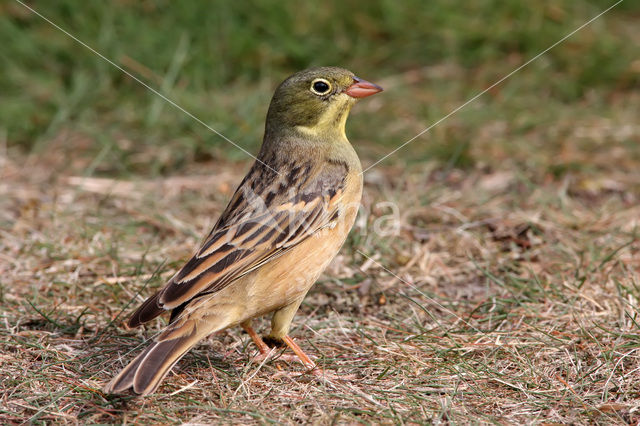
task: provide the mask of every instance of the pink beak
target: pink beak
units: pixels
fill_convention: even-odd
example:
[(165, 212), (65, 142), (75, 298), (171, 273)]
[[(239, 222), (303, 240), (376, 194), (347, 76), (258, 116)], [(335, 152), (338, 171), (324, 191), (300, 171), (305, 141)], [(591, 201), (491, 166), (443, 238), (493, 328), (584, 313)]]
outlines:
[(359, 78), (354, 76), (354, 83), (348, 87), (345, 91), (346, 94), (354, 98), (362, 98), (373, 95), (384, 90), (381, 87), (375, 84)]

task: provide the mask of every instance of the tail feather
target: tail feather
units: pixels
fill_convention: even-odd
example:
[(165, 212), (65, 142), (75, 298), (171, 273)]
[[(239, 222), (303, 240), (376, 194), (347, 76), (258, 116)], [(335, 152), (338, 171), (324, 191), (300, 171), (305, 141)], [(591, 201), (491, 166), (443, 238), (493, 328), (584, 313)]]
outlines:
[(153, 343), (139, 355), (109, 383), (104, 388), (105, 393), (121, 393), (131, 388), (136, 394), (145, 395), (153, 393), (171, 369), (204, 335), (197, 332), (194, 323), (190, 321), (182, 327), (183, 335), (167, 340), (161, 340)]
[(104, 387), (103, 391), (108, 394), (121, 393), (133, 387), (134, 378), (137, 371), (147, 354), (156, 347), (157, 343), (154, 343), (148, 347), (131, 362), (115, 377)]
[(146, 300), (131, 316), (126, 324), (128, 328), (133, 328), (152, 320), (166, 311), (159, 303), (159, 291)]
[(193, 339), (178, 339), (173, 341), (163, 342), (158, 345), (165, 343), (167, 347), (163, 347), (161, 351), (155, 350), (150, 351), (144, 361), (145, 366), (148, 365), (153, 368), (138, 368), (134, 379), (133, 386), (134, 392), (144, 395), (154, 392), (164, 378), (173, 367), (197, 341), (193, 341)]

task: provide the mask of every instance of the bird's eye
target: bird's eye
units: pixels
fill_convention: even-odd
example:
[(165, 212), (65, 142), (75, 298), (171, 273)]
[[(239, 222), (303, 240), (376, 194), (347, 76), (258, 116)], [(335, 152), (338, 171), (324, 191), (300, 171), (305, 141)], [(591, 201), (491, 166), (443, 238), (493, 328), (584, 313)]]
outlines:
[(329, 93), (331, 89), (331, 85), (330, 84), (327, 80), (323, 79), (317, 79), (312, 82), (311, 87), (311, 91), (314, 93), (318, 95), (325, 95)]

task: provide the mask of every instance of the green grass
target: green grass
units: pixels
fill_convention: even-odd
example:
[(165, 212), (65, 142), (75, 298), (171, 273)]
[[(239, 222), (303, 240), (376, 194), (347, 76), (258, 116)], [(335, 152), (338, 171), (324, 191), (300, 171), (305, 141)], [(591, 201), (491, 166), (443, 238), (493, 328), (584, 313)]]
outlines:
[[(411, 120), (430, 124), (458, 105), (441, 105), (447, 97), (463, 102), (612, 4), (605, 1), (548, 1), (531, 4), (514, 0), (487, 0), (470, 3), (409, 1), (400, 6), (393, 2), (381, 0), (365, 3), (344, 0), (296, 5), (295, 10), (281, 2), (203, 2), (199, 4), (159, 1), (108, 3), (65, 1), (34, 5), (39, 12), (133, 73), (247, 149), (255, 151), (260, 143), (263, 118), (274, 85), (290, 73), (308, 66), (334, 64), (349, 68), (368, 78), (385, 80), (403, 72), (450, 63), (454, 72), (420, 81), (422, 88), (403, 82), (394, 88)], [(0, 9), (0, 36), (6, 41), (0, 48), (4, 77), (0, 80), (2, 125), (10, 145), (41, 153), (53, 139), (67, 137), (69, 133), (83, 135), (91, 141), (85, 148), (96, 160), (96, 173), (129, 173), (137, 171), (163, 173), (212, 156), (243, 160), (243, 154), (15, 2), (8, 1)], [(524, 76), (491, 93), (500, 97), (499, 111), (488, 111), (491, 116), (516, 108), (522, 90), (533, 91), (550, 103), (576, 103), (592, 90), (633, 89), (640, 80), (637, 70), (637, 44), (630, 40), (640, 7), (626, 0), (607, 15), (531, 65)], [(412, 130), (395, 125), (396, 131), (376, 142), (392, 146), (413, 135)], [(353, 138), (366, 138), (371, 119), (352, 122)], [(414, 105), (412, 93), (427, 88), (432, 98)], [(464, 144), (468, 136), (463, 130), (442, 136)], [(379, 127), (388, 128), (387, 121), (403, 120), (403, 115), (386, 113)], [(460, 155), (456, 146), (450, 154), (439, 147), (431, 152), (440, 157)], [(532, 117), (524, 126), (544, 125), (544, 117)], [(155, 158), (140, 162), (140, 152), (156, 151)], [(465, 155), (458, 158), (462, 165), (471, 164)], [(525, 95), (524, 109), (531, 104)], [(483, 119), (476, 109), (471, 115)]]
[[(294, 322), (293, 335), (326, 371), (352, 379), (326, 382), (301, 373), (300, 366), (272, 360), (261, 366), (250, 361), (255, 349), (236, 328), (208, 338), (185, 357), (154, 396), (142, 399), (104, 396), (99, 389), (164, 323), (159, 319), (146, 330), (124, 330), (121, 325), (128, 312), (176, 271), (214, 221), (249, 165), (250, 158), (12, 1), (0, 5), (0, 84), (0, 423), (293, 423), (399, 423), (452, 422), (609, 424), (638, 422), (640, 257), (639, 204), (640, 127), (639, 4), (627, 1), (365, 174), (362, 216), (337, 259), (308, 296)], [(612, 4), (601, 0), (436, 2), (344, 1), (298, 4), (295, 11), (281, 2), (61, 2), (30, 5), (253, 153), (261, 140), (264, 115), (274, 86), (290, 73), (311, 65), (341, 65), (385, 87), (385, 92), (356, 105), (347, 131), (366, 167)], [(388, 203), (397, 206), (398, 232), (387, 237), (376, 232), (393, 211)], [(262, 332), (269, 326), (266, 318), (256, 324)]]

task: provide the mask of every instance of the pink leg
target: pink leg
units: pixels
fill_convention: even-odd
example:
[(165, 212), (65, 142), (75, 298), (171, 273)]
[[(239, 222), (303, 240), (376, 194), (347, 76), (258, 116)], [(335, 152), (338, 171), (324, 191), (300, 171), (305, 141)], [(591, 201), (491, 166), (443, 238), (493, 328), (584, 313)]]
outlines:
[(270, 351), (270, 349), (259, 335), (255, 331), (251, 326), (249, 322), (245, 322), (241, 324), (243, 329), (247, 332), (260, 351), (261, 355), (267, 355)]
[(315, 369), (316, 365), (297, 344), (292, 338), (287, 335), (283, 337), (283, 341), (289, 346), (297, 356), (304, 366), (308, 369)]

